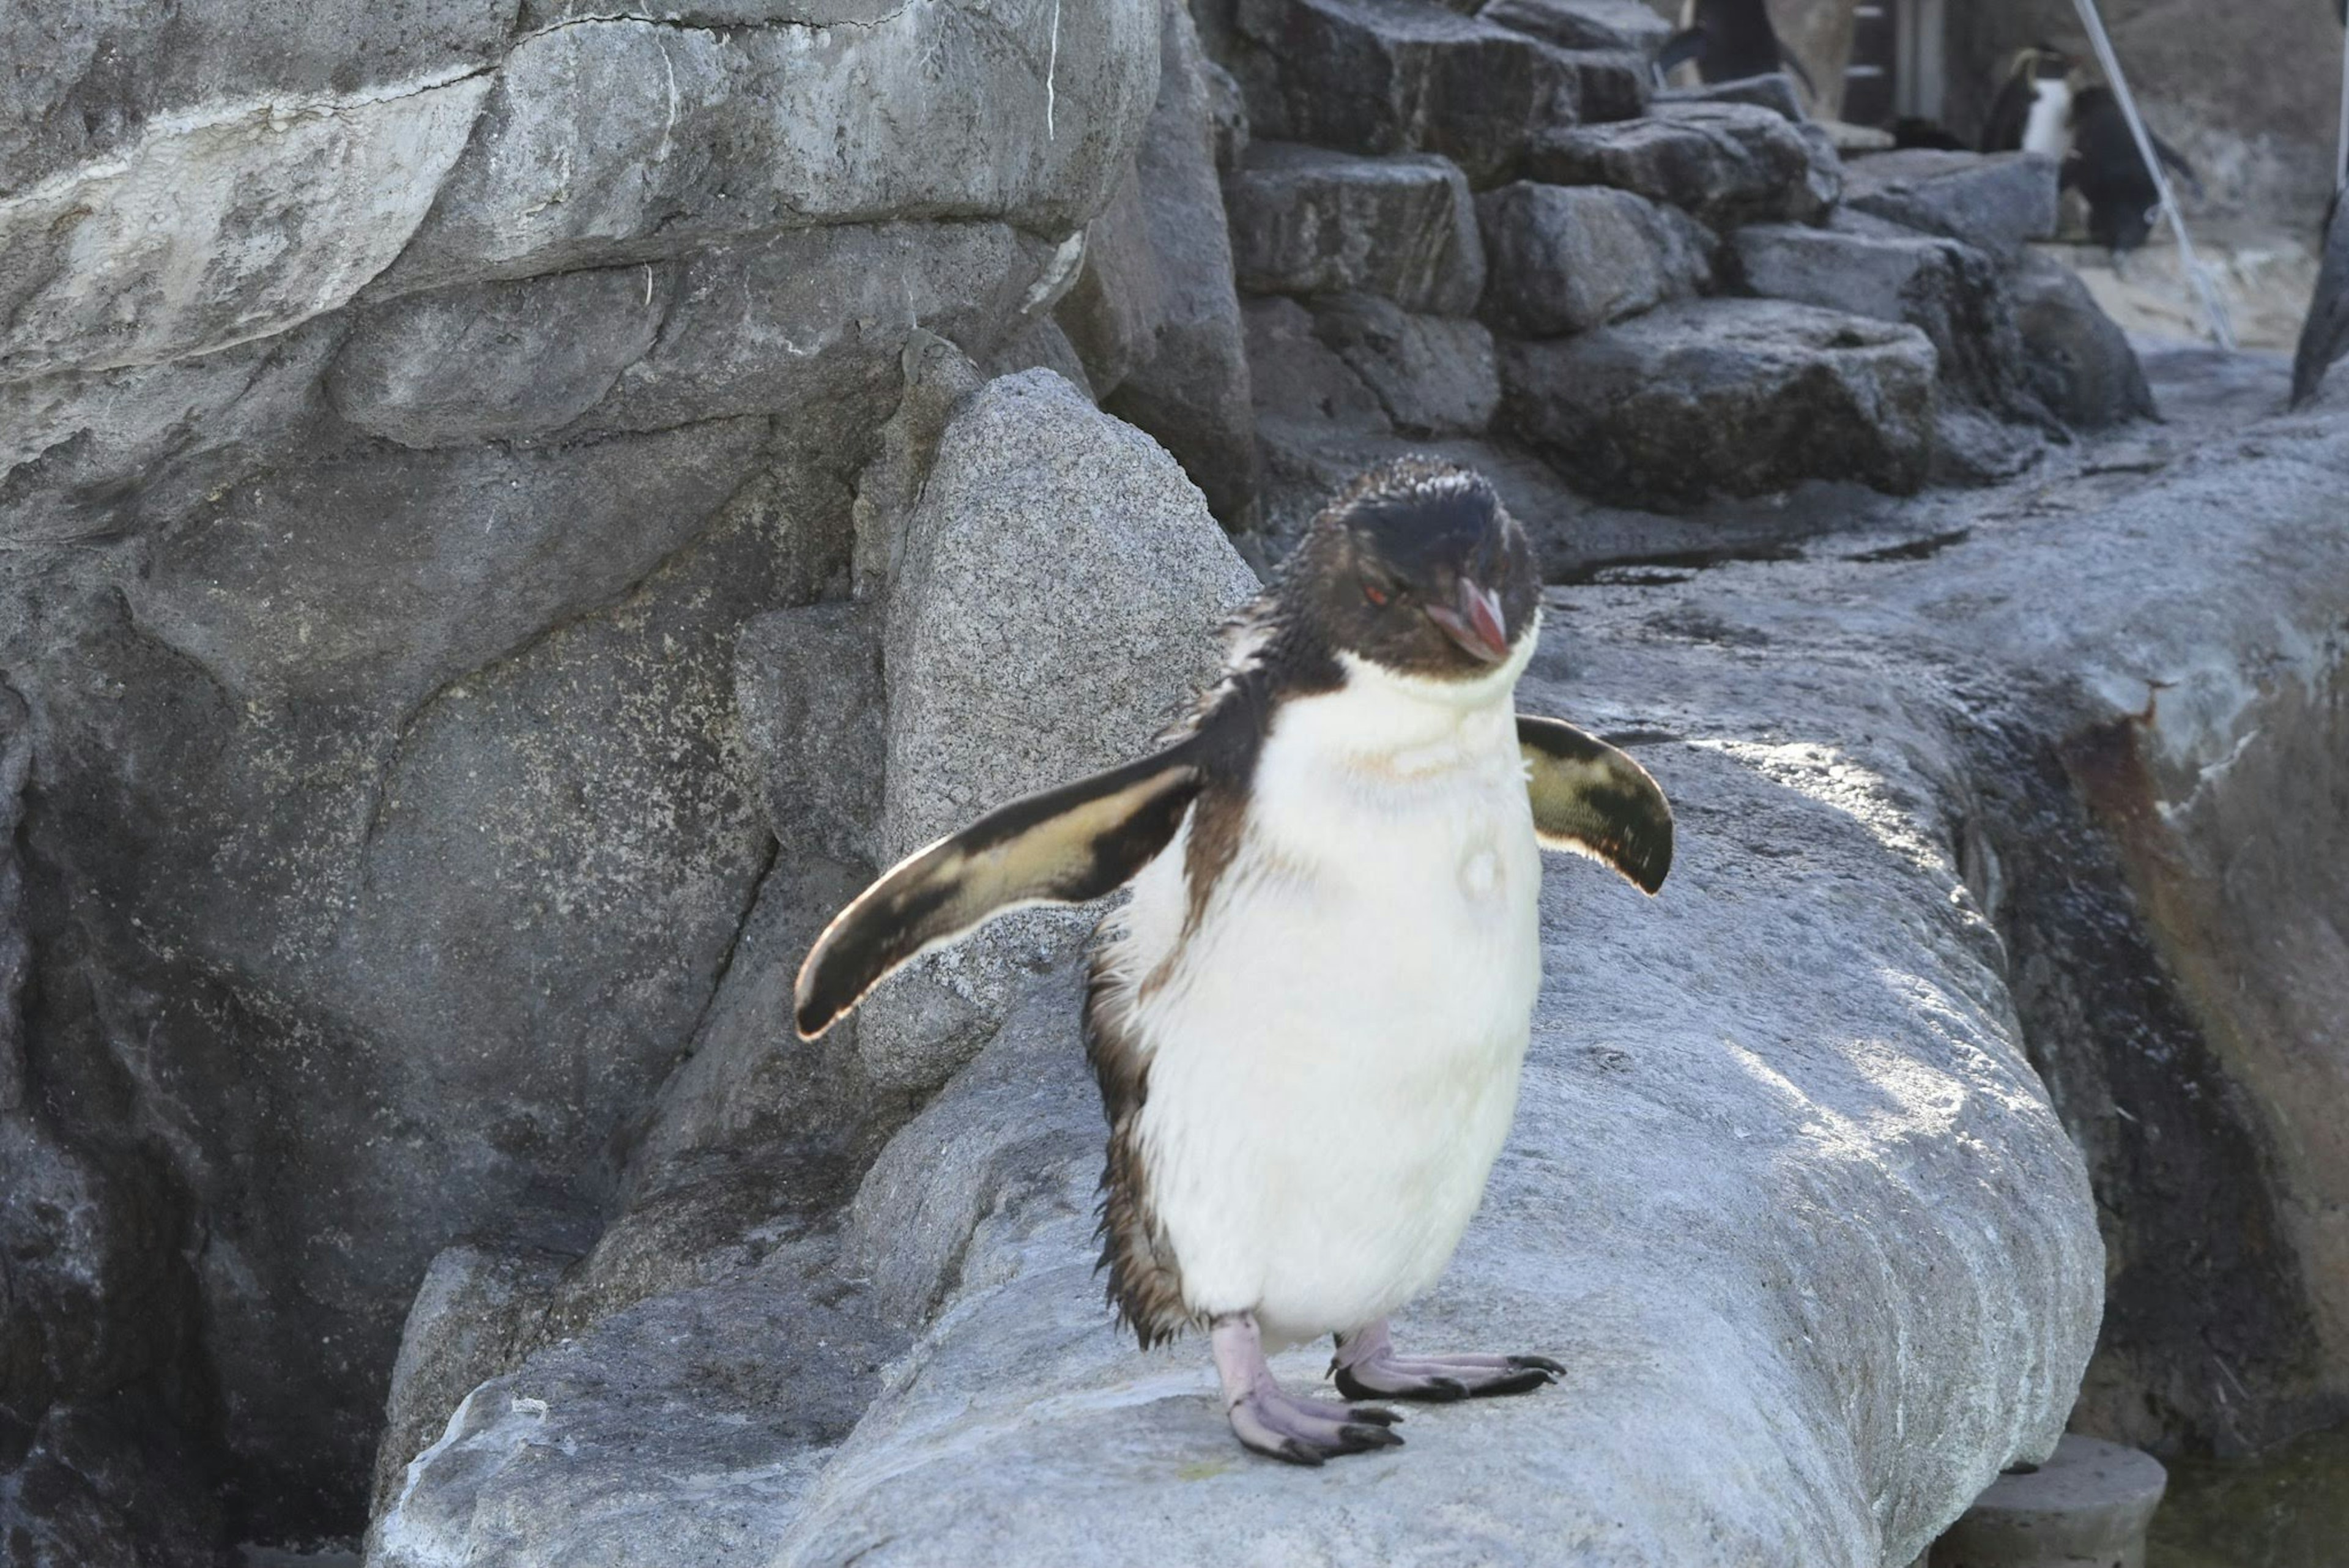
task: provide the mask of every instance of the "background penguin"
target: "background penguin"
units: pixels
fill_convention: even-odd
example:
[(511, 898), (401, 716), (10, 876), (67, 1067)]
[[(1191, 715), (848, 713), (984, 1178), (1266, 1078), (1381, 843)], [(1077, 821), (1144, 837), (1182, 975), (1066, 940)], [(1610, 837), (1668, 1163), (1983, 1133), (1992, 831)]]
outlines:
[(2061, 162), (2070, 154), (2073, 100), (2082, 82), (2076, 65), (2067, 55), (2043, 45), (2023, 48), (2011, 57), (1986, 121), (1980, 150), (1985, 152), (2024, 151), (2038, 152)]
[[(2116, 95), (2106, 87), (2083, 87), (2074, 97), (2070, 144), (2061, 175), (2063, 188), (2078, 190), (2088, 204), (2090, 237), (2117, 255), (2144, 244), (2159, 202), (2158, 187), (2144, 162)], [(2182, 155), (2147, 130), (2157, 157), (2187, 181), (2198, 198), (2203, 193), (2199, 178)]]
[(1671, 813), (1652, 779), (1625, 754), (1560, 722), (1516, 714), (1513, 692), (1539, 633), (1539, 582), (1528, 540), (1481, 476), (1448, 463), (1406, 459), (1366, 473), (1320, 514), (1273, 586), (1231, 625), (1223, 677), (1154, 755), (1004, 806), (899, 864), (834, 919), (802, 965), (795, 997), (800, 1033), (818, 1036), (893, 968), (1002, 910), (1034, 902), (1083, 902), (1132, 880), (1133, 899), (1105, 921), (1083, 1009), (1086, 1044), (1110, 1124), (1101, 1227), (1110, 1299), (1145, 1348), (1191, 1327), (1208, 1330), (1231, 1428), (1247, 1448), (1302, 1465), (1399, 1442), (1392, 1411), (1287, 1394), (1270, 1376), (1268, 1352), (1334, 1333), (1336, 1383), (1343, 1397), (1444, 1399), (1533, 1391), (1563, 1369), (1538, 1355), (1404, 1355), (1391, 1342), (1387, 1316), (1433, 1283), (1470, 1220), (1511, 1121), (1541, 963), (1537, 908), (1541, 846), (1588, 854), (1653, 893), (1671, 858)]
[(1672, 36), (1663, 46), (1654, 66), (1660, 78), (1684, 63), (1695, 62), (1702, 80), (1710, 83), (1742, 79), (1788, 68), (1815, 102), (1818, 92), (1800, 60), (1779, 39), (1763, 0), (1694, 0), (1692, 25)]

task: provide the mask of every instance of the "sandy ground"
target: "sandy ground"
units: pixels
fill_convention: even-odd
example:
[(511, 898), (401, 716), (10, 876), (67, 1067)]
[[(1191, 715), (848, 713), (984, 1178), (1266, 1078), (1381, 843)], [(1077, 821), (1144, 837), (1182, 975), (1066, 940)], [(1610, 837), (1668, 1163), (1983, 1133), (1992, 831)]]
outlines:
[[(2202, 230), (2189, 223), (2196, 255), (2214, 282), (2241, 349), (2293, 349), (2318, 270), (2317, 236), (2248, 228)], [(2082, 275), (2102, 307), (2133, 336), (2178, 341), (2213, 341), (2174, 244), (2159, 230), (2155, 242), (2126, 256), (2117, 267), (2106, 251), (2087, 243), (2054, 243), (2038, 246)]]

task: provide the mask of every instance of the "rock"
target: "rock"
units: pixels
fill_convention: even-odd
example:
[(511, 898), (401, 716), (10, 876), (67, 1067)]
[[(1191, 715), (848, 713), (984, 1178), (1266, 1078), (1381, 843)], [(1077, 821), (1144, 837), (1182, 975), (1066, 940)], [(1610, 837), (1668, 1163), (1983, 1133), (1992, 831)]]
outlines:
[(881, 1387), (883, 1366), (904, 1349), (904, 1338), (878, 1323), (855, 1286), (844, 1283), (830, 1238), (786, 1242), (707, 1284), (652, 1298), (609, 1316), (583, 1336), (540, 1352), (516, 1371), (471, 1390), (434, 1444), (419, 1457), (369, 1533), (369, 1568), (421, 1568), (469, 1556), (508, 1562), (719, 1561), (730, 1555), (770, 1556), (788, 1539), (793, 1502)]
[[(1212, 628), (1257, 587), (1174, 462), (1143, 434), (1095, 410), (1072, 388), (1044, 371), (990, 382), (947, 426), (908, 538), (888, 616), (885, 647), (890, 704), (881, 860), (885, 864), (1014, 797), (1132, 759), (1220, 665)], [(964, 943), (925, 959), (867, 999), (859, 1020), (859, 1047), (867, 1068), (882, 1082), (908, 1085), (938, 1084), (999, 1026), (1025, 974), (1068, 950), (1092, 924), (1085, 913), (1039, 910), (1014, 917)]]
[(1278, 62), (1278, 79), (1251, 104), (1260, 133), (1372, 155), (1411, 151), (1436, 152), (1453, 160), (1480, 186), (1511, 177), (1529, 135), (1544, 126), (1636, 116), (1648, 101), (1644, 67), (1630, 55), (1568, 52), (1519, 32), (1423, 0), (1239, 0), (1235, 16), (1239, 32)]
[(1256, 505), (1256, 450), (1228, 223), (1214, 158), (1211, 96), (1205, 58), (1184, 0), (1162, 0), (1161, 92), (1137, 157), (1144, 232), (1154, 257), (1162, 308), (1147, 337), (1147, 351), (1130, 374), (1102, 391), (1106, 409), (1153, 436), (1176, 458), (1228, 529), (1251, 527)]
[(375, 1464), (371, 1513), (379, 1513), (398, 1496), (410, 1460), (440, 1438), (450, 1416), (476, 1386), (509, 1372), (536, 1339), (538, 1325), (568, 1257), (536, 1251), (504, 1253), (462, 1244), (435, 1256), (409, 1308), (385, 1408), (385, 1426)]
[(1501, 393), (1492, 336), (1475, 321), (1413, 315), (1376, 296), (1349, 295), (1317, 304), (1312, 329), (1374, 393), (1397, 431), (1411, 437), (1479, 433), (1491, 422)]
[(1809, 306), (1771, 301), (1716, 300), (1677, 304), (1576, 337), (1502, 346), (1504, 414), (1509, 424), (1579, 485), (1605, 499), (1695, 502), (1709, 492), (1755, 495), (1811, 478), (1849, 478), (1902, 494), (1923, 483), (1931, 455), (1935, 355), (1918, 330)]
[(1526, 34), (1566, 49), (1623, 52), (1651, 58), (1671, 34), (1671, 26), (1640, 0), (1489, 0), (1475, 12), (1481, 20)]
[(1165, 288), (1149, 234), (1138, 172), (1130, 168), (1105, 208), (1085, 229), (1081, 266), (1069, 290), (1053, 307), (1053, 320), (1061, 327), (1083, 369), (1084, 380), (1096, 398), (1115, 389), (1154, 350), (1155, 335), (1166, 314)]
[(2106, 315), (2080, 277), (2056, 261), (2027, 253), (2006, 273), (2024, 354), (2024, 374), (2033, 393), (2064, 422), (2080, 430), (2099, 430), (2131, 420), (2156, 418), (2155, 403), (2143, 369), (2125, 333)]
[(475, 285), (406, 299), (373, 315), (346, 341), (327, 374), (326, 391), (341, 416), (362, 430), (415, 449), (537, 436), (564, 427), (602, 400), (623, 372), (650, 350), (668, 312), (676, 278), (670, 268), (644, 265), (565, 273), (518, 282)]
[(2057, 171), (2054, 161), (2032, 153), (1980, 154), (1929, 149), (1907, 149), (1856, 159), (1847, 169), (1845, 201), (1853, 209), (1913, 228), (1962, 241), (2007, 262), (2018, 257), (2027, 242), (2053, 238), (2057, 220)]
[(1654, 94), (1653, 109), (1660, 114), (1674, 114), (1695, 106), (1733, 104), (1763, 108), (1788, 121), (1800, 124), (1808, 120), (1797, 88), (1790, 75), (1781, 71), (1725, 81), (1671, 88)]
[(1989, 1486), (1954, 1526), (1935, 1543), (1929, 1557), (1932, 1568), (2066, 1568), (2075, 1563), (2116, 1564), (2120, 1568), (2144, 1568), (2147, 1531), (2168, 1481), (2163, 1467), (2148, 1454), (2084, 1436), (2066, 1435), (2044, 1463), (2029, 1471), (2002, 1476)]
[(1256, 294), (1372, 293), (1415, 312), (1463, 316), (1474, 309), (1485, 286), (1485, 257), (1467, 184), (1458, 169), (1437, 156), (1360, 157), (1288, 143), (1255, 141), (1226, 189), (1233, 257), (1239, 288)]
[(1049, 317), (1036, 318), (1004, 340), (986, 358), (983, 369), (988, 378), (1035, 369), (1050, 369), (1099, 401), (1078, 352), (1058, 322)]
[(85, 372), (153, 364), (285, 331), (345, 304), (408, 247), (461, 151), (490, 83), (486, 76), (449, 72), (345, 99), (223, 104), (160, 119), (109, 158), (61, 171), (0, 205), (0, 382), (70, 369)]
[(2023, 348), (2012, 304), (1992, 259), (1969, 245), (1883, 225), (1883, 230), (1848, 229), (1840, 223), (1830, 230), (1792, 225), (1754, 225), (1739, 230), (1730, 242), (1744, 287), (1764, 297), (1791, 300), (1916, 327), (1932, 342), (1943, 382), (1961, 396), (1994, 410), (2019, 415), (2040, 412), (2023, 389)]
[(1250, 137), (1250, 127), (1242, 88), (1230, 72), (1213, 59), (1204, 59), (1202, 69), (1209, 96), (1212, 142), (1216, 167), (1219, 174), (1228, 174), (1238, 168)]
[(745, 749), (755, 760), (769, 828), (781, 843), (843, 860), (875, 861), (885, 745), (886, 705), (878, 629), (867, 607), (832, 602), (775, 611), (743, 622), (735, 643), (734, 696)]
[[(482, 121), (415, 238), (379, 286), (400, 292), (453, 280), (521, 275), (635, 262), (788, 229), (920, 218), (999, 221), (1054, 241), (1085, 224), (1105, 203), (1135, 145), (1156, 81), (1154, 0), (1119, 0), (1056, 20), (1050, 6), (1001, 15), (953, 0), (832, 25), (698, 26), (625, 16), (588, 16), (526, 36), (509, 52), (481, 109)], [(1050, 80), (1028, 60), (1051, 60)]]
[[(1390, 430), (1391, 422), (1380, 397), (1346, 359), (1322, 339), (1312, 313), (1296, 300), (1275, 296), (1249, 300), (1244, 308), (1253, 388), (1260, 431), (1268, 422), (1299, 421), (1330, 421), (1350, 431)], [(1330, 304), (1359, 296), (1333, 296)]]
[(1491, 275), (1484, 309), (1489, 322), (1505, 332), (1534, 337), (1584, 331), (1697, 293), (1712, 285), (1713, 236), (1688, 216), (1620, 190), (1518, 182), (1478, 197), (1477, 210)]
[(1829, 151), (1783, 118), (1766, 109), (1733, 102), (1674, 105), (1652, 117), (1607, 125), (1559, 129), (1541, 133), (1528, 145), (1527, 178), (1550, 184), (1606, 184), (1680, 207), (1719, 230), (1755, 222), (1811, 222), (1834, 203), (1841, 191), (1840, 166)]

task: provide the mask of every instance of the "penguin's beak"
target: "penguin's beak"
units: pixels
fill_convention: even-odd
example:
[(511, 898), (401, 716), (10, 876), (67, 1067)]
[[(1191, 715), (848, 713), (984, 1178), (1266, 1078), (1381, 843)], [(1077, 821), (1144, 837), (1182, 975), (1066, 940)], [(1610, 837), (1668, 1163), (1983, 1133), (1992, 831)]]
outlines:
[(1459, 581), (1456, 607), (1430, 604), (1425, 613), (1453, 641), (1473, 657), (1486, 663), (1498, 663), (1508, 658), (1509, 647), (1499, 596), (1464, 576)]

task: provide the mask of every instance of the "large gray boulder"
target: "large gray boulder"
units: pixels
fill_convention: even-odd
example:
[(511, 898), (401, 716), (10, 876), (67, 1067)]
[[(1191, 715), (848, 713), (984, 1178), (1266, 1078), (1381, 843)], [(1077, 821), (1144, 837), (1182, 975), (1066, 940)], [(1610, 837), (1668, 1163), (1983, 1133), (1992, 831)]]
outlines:
[(1526, 167), (1528, 179), (1550, 183), (1609, 185), (1681, 208), (1718, 229), (1755, 222), (1812, 222), (1835, 202), (1842, 188), (1841, 170), (1832, 149), (1771, 110), (1737, 103), (1691, 103), (1641, 119), (1604, 125), (1558, 128), (1540, 134), (1528, 146)]
[(1702, 291), (1713, 282), (1713, 235), (1686, 214), (1620, 190), (1517, 182), (1478, 197), (1477, 211), (1488, 262), (1488, 282), (1483, 310), (1485, 319), (1502, 331), (1535, 337), (1584, 331)]
[(2058, 217), (2057, 168), (2052, 160), (2025, 151), (1988, 155), (1929, 149), (1905, 149), (1856, 159), (1847, 168), (1845, 200), (1853, 209), (1913, 228), (1962, 241), (2007, 262), (2019, 257), (2028, 242), (2054, 237)]
[(1826, 229), (1788, 224), (1751, 225), (1736, 232), (1731, 241), (1737, 275), (1745, 289), (1765, 297), (1795, 301), (1916, 327), (1932, 342), (1943, 382), (1960, 396), (2002, 413), (2039, 412), (2023, 388), (2024, 352), (2013, 305), (1990, 256), (1959, 242), (1862, 220), (1856, 225), (1846, 219)]
[(2106, 314), (2077, 274), (2052, 258), (2028, 253), (2007, 271), (2006, 279), (2025, 357), (2023, 371), (2032, 390), (2058, 418), (2077, 429), (2095, 430), (2156, 415), (2155, 403), (2143, 369), (2126, 333)]
[(1816, 307), (1773, 301), (1721, 299), (1677, 304), (1574, 337), (1504, 344), (1505, 420), (1525, 439), (1592, 494), (1635, 503), (1652, 498), (1694, 503), (1712, 492), (1752, 496), (1810, 479), (1851, 479), (1896, 493), (1914, 492), (1925, 480), (1932, 452), (1936, 355), (1923, 334), (1911, 327)]
[[(1258, 587), (1178, 466), (1144, 435), (1094, 410), (1080, 392), (1048, 371), (1033, 371), (988, 383), (947, 429), (907, 539), (887, 618), (885, 650), (889, 714), (879, 862), (885, 865), (1009, 800), (1136, 757), (1219, 666), (1212, 628)], [(921, 960), (869, 998), (857, 1024), (864, 1064), (881, 1082), (911, 1086), (936, 1085), (976, 1051), (1003, 1019), (1025, 976), (1081, 941), (1093, 917), (1081, 912), (1030, 911), (1005, 920), (971, 941)]]
[(1569, 51), (1522, 32), (1425, 0), (1238, 0), (1235, 14), (1238, 33), (1272, 61), (1273, 78), (1250, 99), (1257, 133), (1373, 154), (1430, 151), (1453, 159), (1480, 185), (1511, 177), (1529, 136), (1546, 126), (1629, 118), (1642, 111), (1648, 99), (1645, 64), (1629, 54)]
[(1257, 294), (1372, 293), (1416, 312), (1463, 316), (1474, 309), (1485, 284), (1485, 262), (1472, 196), (1460, 170), (1442, 157), (1411, 155), (1365, 158), (1292, 143), (1252, 140), (1239, 168), (1225, 184), (1234, 263), (1240, 289)]

